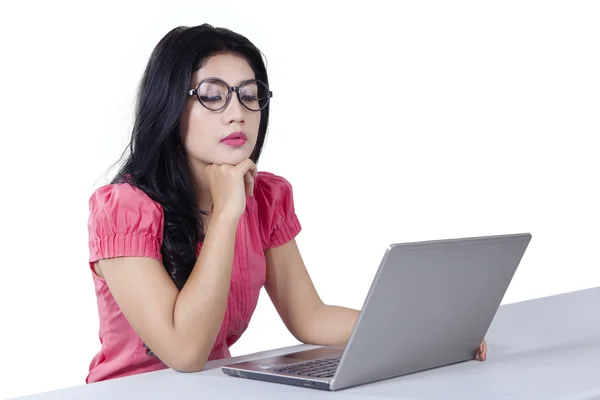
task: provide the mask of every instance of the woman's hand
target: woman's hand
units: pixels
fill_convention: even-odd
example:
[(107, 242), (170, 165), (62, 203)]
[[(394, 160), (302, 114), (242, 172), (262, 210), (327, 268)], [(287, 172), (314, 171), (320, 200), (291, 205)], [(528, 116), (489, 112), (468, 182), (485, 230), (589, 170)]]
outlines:
[(233, 218), (239, 218), (245, 209), (246, 203), (246, 196), (252, 196), (254, 189), (254, 179), (257, 173), (257, 168), (252, 160), (247, 159), (236, 165), (221, 165), (211, 164), (207, 166), (205, 172), (213, 201), (213, 215), (220, 215)]
[(484, 339), (480, 346), (477, 355), (476, 359), (477, 358), (481, 361), (485, 361), (487, 357), (487, 344), (485, 340), (486, 339)]

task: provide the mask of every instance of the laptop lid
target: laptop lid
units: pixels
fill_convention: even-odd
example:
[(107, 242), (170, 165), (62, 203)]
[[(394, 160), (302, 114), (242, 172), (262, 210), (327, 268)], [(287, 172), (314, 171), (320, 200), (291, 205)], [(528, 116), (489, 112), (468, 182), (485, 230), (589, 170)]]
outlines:
[(363, 307), (331, 384), (333, 390), (403, 375), (472, 359), (483, 340), (531, 239), (531, 233), (393, 244), (387, 249), (365, 300)]

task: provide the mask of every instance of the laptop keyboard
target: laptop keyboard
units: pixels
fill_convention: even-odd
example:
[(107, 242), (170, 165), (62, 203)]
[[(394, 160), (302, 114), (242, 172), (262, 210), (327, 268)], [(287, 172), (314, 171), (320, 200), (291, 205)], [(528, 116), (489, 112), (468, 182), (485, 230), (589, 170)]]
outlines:
[(283, 367), (273, 369), (273, 372), (304, 376), (323, 378), (329, 378), (333, 377), (338, 366), (341, 357), (341, 356), (330, 357), (308, 361), (287, 365)]

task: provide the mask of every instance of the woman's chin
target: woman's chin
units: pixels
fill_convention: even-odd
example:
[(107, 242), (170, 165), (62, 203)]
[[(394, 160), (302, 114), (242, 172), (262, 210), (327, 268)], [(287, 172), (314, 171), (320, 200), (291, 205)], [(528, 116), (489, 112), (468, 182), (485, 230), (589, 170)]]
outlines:
[(244, 147), (222, 149), (218, 149), (218, 151), (213, 151), (211, 155), (205, 154), (195, 154), (190, 151), (190, 156), (193, 163), (200, 166), (204, 165), (204, 166), (212, 164), (219, 165), (236, 165), (249, 158), (252, 152), (250, 147), (242, 146)]
[(236, 165), (249, 158), (252, 152), (241, 150), (243, 149), (238, 149), (238, 150), (229, 154), (224, 155), (220, 157), (216, 158), (214, 163), (217, 164)]

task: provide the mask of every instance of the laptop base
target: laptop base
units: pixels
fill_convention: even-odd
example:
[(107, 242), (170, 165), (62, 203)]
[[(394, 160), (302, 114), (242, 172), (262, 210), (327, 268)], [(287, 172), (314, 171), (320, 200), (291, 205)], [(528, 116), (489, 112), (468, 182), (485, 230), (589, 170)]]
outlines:
[(330, 391), (330, 381), (311, 380), (310, 378), (299, 376), (298, 377), (286, 376), (278, 374), (272, 374), (264, 372), (247, 371), (239, 369), (231, 369), (223, 366), (222, 371), (227, 375), (233, 377), (243, 378), (266, 382), (303, 387), (327, 391)]

